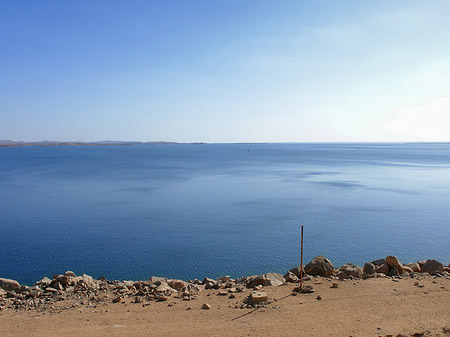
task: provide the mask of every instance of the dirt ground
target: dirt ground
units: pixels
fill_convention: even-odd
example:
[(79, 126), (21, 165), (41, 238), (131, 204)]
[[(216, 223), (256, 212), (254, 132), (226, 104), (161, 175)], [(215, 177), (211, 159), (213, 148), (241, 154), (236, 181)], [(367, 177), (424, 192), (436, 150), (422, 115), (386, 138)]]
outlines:
[[(427, 277), (419, 280), (421, 288), (414, 284), (418, 280), (407, 278), (398, 280), (388, 279), (378, 279), (339, 281), (331, 281), (320, 278), (307, 282), (315, 287), (316, 293), (292, 295), (293, 284), (276, 287), (265, 287), (270, 303), (260, 308), (240, 309), (241, 305), (250, 292), (237, 293), (235, 298), (218, 295), (218, 290), (206, 290), (201, 292), (198, 299), (190, 301), (172, 298), (165, 302), (132, 303), (131, 298), (124, 303), (113, 303), (109, 300), (93, 305), (87, 303), (58, 313), (30, 311), (16, 311), (8, 308), (0, 312), (0, 336), (185, 336), (390, 336), (413, 336), (450, 336), (450, 279)], [(69, 307), (73, 304), (65, 301), (55, 305)], [(204, 303), (210, 304), (211, 309), (207, 310), (201, 308)], [(332, 282), (338, 282), (338, 288), (331, 288)]]

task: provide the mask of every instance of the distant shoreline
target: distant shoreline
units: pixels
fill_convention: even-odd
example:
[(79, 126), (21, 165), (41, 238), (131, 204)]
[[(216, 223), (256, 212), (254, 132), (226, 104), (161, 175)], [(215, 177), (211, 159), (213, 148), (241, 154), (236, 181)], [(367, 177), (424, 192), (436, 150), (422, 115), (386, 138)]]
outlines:
[(346, 144), (350, 145), (353, 144), (360, 145), (389, 144), (431, 144), (435, 145), (444, 144), (450, 144), (450, 142), (436, 141), (423, 142), (407, 141), (394, 141), (388, 142), (384, 141), (376, 142), (359, 141), (351, 142), (340, 141), (330, 142), (269, 142), (271, 141), (263, 142), (187, 142), (157, 141), (108, 141), (85, 141), (87, 142), (79, 141), (37, 141), (33, 142), (23, 141), (0, 140), (0, 147), (22, 147), (26, 146), (43, 147), (68, 146), (117, 146), (146, 145), (178, 145), (187, 144), (194, 145), (215, 144), (244, 145), (267, 144)]
[[(182, 143), (161, 141), (147, 142), (125, 141), (116, 141), (83, 142), (75, 142), (53, 141), (30, 142), (26, 142), (18, 141), (20, 142), (12, 141), (0, 141), (0, 147), (10, 147), (39, 146), (43, 147), (66, 146), (116, 146), (147, 145), (161, 145), (180, 144)], [(191, 144), (205, 144), (201, 142), (199, 143), (188, 143)]]

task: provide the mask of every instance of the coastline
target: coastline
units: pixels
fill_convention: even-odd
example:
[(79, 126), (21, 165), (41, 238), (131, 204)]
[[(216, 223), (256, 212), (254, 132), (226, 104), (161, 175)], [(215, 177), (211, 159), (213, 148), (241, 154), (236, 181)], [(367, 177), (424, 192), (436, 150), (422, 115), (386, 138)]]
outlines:
[[(307, 335), (316, 336), (331, 333), (333, 319), (338, 321), (352, 318), (342, 314), (343, 307), (351, 310), (361, 305), (370, 305), (366, 309), (353, 315), (374, 315), (373, 321), (377, 322), (377, 314), (381, 317), (386, 315), (380, 308), (391, 311), (397, 317), (403, 312), (408, 319), (396, 326), (391, 324), (380, 328), (379, 335), (387, 336), (404, 333), (420, 333), (424, 331), (445, 336), (450, 329), (450, 309), (447, 304), (450, 299), (450, 266), (445, 266), (435, 260), (430, 260), (404, 265), (393, 256), (369, 262), (362, 267), (350, 264), (335, 268), (329, 260), (319, 255), (304, 267), (304, 291), (299, 292), (298, 278), (301, 270), (300, 266), (293, 268), (284, 275), (272, 273), (235, 279), (225, 276), (215, 279), (192, 280), (186, 281), (155, 277), (145, 281), (109, 281), (102, 277), (98, 281), (87, 275), (78, 276), (69, 271), (51, 278), (44, 278), (30, 287), (20, 285), (12, 280), (0, 279), (0, 323), (10, 335), (23, 335), (13, 326), (18, 318), (23, 318), (31, 335), (45, 335), (39, 328), (41, 322), (54, 323), (54, 331), (46, 335), (85, 335), (89, 334), (102, 335), (126, 334), (153, 335), (241, 335), (242, 321), (252, 322), (259, 329), (242, 330), (248, 335), (292, 335), (295, 322), (283, 324), (283, 310), (287, 310), (286, 315), (292, 319), (297, 316), (305, 315), (304, 309), (319, 310), (317, 318), (308, 311), (309, 321), (302, 320), (302, 326), (309, 326)], [(362, 322), (344, 329), (336, 327), (336, 335), (351, 334), (352, 329), (360, 333), (367, 333), (370, 329)], [(123, 315), (129, 316), (131, 311), (143, 320), (151, 312), (160, 318), (148, 323), (119, 318)], [(105, 316), (122, 323), (109, 324), (93, 332), (90, 322), (105, 319)], [(78, 321), (82, 318), (86, 329), (71, 330), (67, 327), (57, 327), (63, 321)], [(174, 312), (183, 317), (176, 329), (170, 327), (162, 328)], [(328, 323), (323, 323), (318, 327), (316, 319), (328, 314)], [(219, 323), (216, 330), (212, 328), (208, 315)], [(421, 303), (413, 307), (417, 312), (417, 318), (411, 312), (411, 303)], [(430, 321), (439, 328), (440, 333), (430, 328)], [(188, 327), (191, 320), (199, 320), (197, 325)], [(274, 320), (267, 328), (265, 320)], [(416, 325), (410, 323), (413, 318)]]

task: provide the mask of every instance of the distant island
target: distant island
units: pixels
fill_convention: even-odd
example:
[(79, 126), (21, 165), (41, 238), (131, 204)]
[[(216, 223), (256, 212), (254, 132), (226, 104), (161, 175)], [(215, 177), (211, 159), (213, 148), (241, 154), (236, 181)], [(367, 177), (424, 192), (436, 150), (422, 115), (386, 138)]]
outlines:
[[(46, 141), (30, 142), (20, 141), (4, 140), (0, 140), (0, 147), (10, 147), (33, 146), (99, 146), (122, 145), (153, 145), (176, 144), (181, 144), (176, 142), (156, 141), (149, 142), (129, 141), (110, 141), (112, 140), (98, 141), (87, 142), (77, 141)], [(189, 143), (192, 144), (205, 144), (202, 142), (198, 143)]]

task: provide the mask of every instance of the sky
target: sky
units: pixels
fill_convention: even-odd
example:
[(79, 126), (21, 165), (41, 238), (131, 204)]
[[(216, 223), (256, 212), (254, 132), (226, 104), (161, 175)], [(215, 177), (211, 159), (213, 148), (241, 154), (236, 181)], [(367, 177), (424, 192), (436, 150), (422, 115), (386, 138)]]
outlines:
[(0, 139), (31, 141), (51, 140), (80, 141), (111, 140), (202, 142), (303, 142), (450, 141), (450, 1), (383, 1), (344, 1), (222, 0), (150, 1), (78, 0), (68, 1), (0, 0)]

